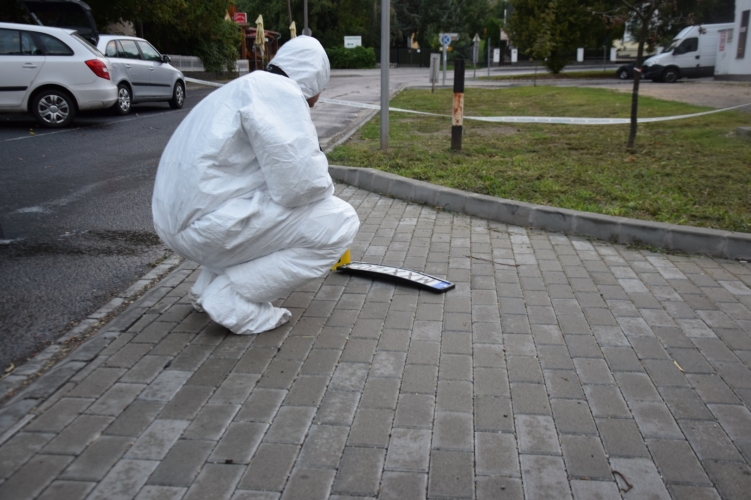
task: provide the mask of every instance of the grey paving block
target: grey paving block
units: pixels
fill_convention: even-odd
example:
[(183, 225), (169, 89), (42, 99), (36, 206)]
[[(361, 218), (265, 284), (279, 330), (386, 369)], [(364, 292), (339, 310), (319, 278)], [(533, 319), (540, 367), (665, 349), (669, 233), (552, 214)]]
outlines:
[(703, 500), (721, 500), (717, 490), (713, 487), (691, 486), (675, 485), (668, 485), (668, 490), (673, 498), (677, 498)]
[(230, 373), (212, 396), (210, 400), (212, 404), (243, 404), (246, 400), (260, 377), (256, 374), (236, 373)]
[(592, 436), (561, 436), (561, 446), (569, 476), (592, 479), (608, 480), (612, 478), (612, 473), (602, 445), (599, 438)]
[(391, 440), (388, 449), (386, 458), (385, 469), (392, 471), (403, 471), (428, 472), (430, 448), (431, 442), (431, 431), (424, 429), (394, 429), (391, 436)]
[(114, 417), (81, 415), (77, 418), (43, 448), (42, 453), (76, 455), (80, 453), (93, 441), (99, 437), (104, 429), (108, 427), (114, 420)]
[(612, 371), (632, 371), (636, 372), (645, 370), (645, 369), (641, 362), (637, 358), (633, 349), (630, 347), (603, 347), (602, 350), (608, 364), (608, 365)]
[(96, 483), (90, 482), (56, 480), (37, 498), (40, 500), (70, 500), (86, 498), (89, 492), (95, 487)]
[(13, 500), (25, 500), (29, 498), (33, 498), (45, 489), (57, 476), (73, 459), (73, 457), (65, 456), (43, 455), (36, 455), (7, 480), (0, 485), (0, 497), (4, 499)]
[(571, 497), (565, 469), (562, 458), (558, 457), (527, 455), (521, 455), (522, 480), (524, 484), (525, 494), (528, 498), (557, 498), (562, 499)]
[(134, 442), (128, 437), (106, 436), (101, 436), (88, 447), (84, 452), (80, 454), (60, 476), (59, 478), (82, 481), (98, 481), (102, 479), (110, 469), (125, 453)]
[(119, 368), (99, 368), (93, 372), (68, 393), (68, 397), (91, 398), (96, 398), (100, 396), (110, 387), (116, 382), (118, 378), (124, 374), (126, 370)]
[(339, 363), (329, 385), (329, 390), (344, 391), (356, 391), (358, 392), (362, 390), (366, 380), (369, 366), (362, 363)]
[(73, 398), (62, 398), (51, 407), (35, 418), (25, 429), (29, 431), (58, 432), (62, 430), (80, 414), (84, 412), (92, 403), (93, 399)]
[(317, 375), (328, 376), (332, 375), (341, 354), (340, 350), (320, 349), (312, 349), (301, 369), (301, 374), (308, 375)]
[(644, 441), (636, 425), (635, 421), (630, 419), (602, 418), (598, 418), (596, 421), (604, 447), (609, 457), (617, 457), (636, 458), (645, 457), (650, 458)]
[(523, 382), (542, 383), (543, 381), (542, 372), (536, 358), (532, 356), (511, 356), (507, 358), (508, 375), (510, 382)]
[(244, 354), (234, 368), (233, 372), (246, 373), (251, 373), (262, 374), (276, 353), (276, 349), (270, 348), (262, 348), (254, 346)]
[(673, 417), (664, 403), (660, 401), (639, 401), (631, 403), (631, 408), (635, 419), (643, 436), (647, 438), (682, 439), (683, 436)]
[(273, 389), (255, 388), (242, 407), (236, 418), (237, 421), (271, 422), (276, 414), (287, 394), (287, 390)]
[(505, 355), (502, 346), (493, 344), (475, 344), (472, 358), (475, 368), (503, 368), (506, 366), (505, 359)]
[(427, 474), (421, 473), (397, 472), (385, 471), (382, 478), (381, 488), (379, 498), (383, 500), (399, 500), (407, 498), (420, 498), (425, 496), (427, 487)]
[(327, 391), (316, 415), (314, 421), (317, 423), (322, 423), (336, 425), (351, 425), (356, 411), (360, 396), (359, 392), (337, 392)]
[(682, 429), (691, 446), (701, 461), (712, 460), (735, 461), (741, 462), (743, 459), (718, 422), (710, 421), (685, 420), (679, 422)]
[(524, 414), (547, 415), (551, 414), (547, 393), (544, 385), (540, 384), (514, 383), (511, 386), (511, 392), (514, 411), (516, 415)]
[[(617, 471), (625, 477), (634, 488), (630, 489), (626, 498), (632, 499), (643, 498), (652, 498), (662, 500), (666, 500), (670, 498), (667, 490), (655, 466), (651, 460), (636, 458), (611, 458), (611, 466), (613, 471)], [(625, 489), (627, 486), (623, 484), (620, 486)]]
[(473, 454), (465, 452), (433, 450), (431, 456), (428, 490), (429, 497), (470, 498), (474, 497), (473, 464)]
[(623, 372), (615, 372), (614, 374), (621, 392), (626, 400), (630, 403), (636, 401), (660, 401), (661, 397), (649, 378), (645, 373)]
[(571, 480), (571, 486), (575, 500), (596, 499), (610, 500), (611, 499), (620, 499), (621, 495), (617, 485), (612, 481)]
[(263, 443), (258, 449), (238, 487), (244, 489), (282, 491), (298, 454), (300, 447), (295, 445), (279, 444), (269, 444)]
[(618, 387), (614, 385), (586, 385), (584, 388), (592, 413), (596, 417), (605, 417), (628, 418), (631, 414), (619, 391)]
[(520, 453), (538, 453), (545, 454), (560, 455), (560, 449), (558, 437), (552, 417), (537, 415), (516, 415), (516, 424), (517, 434), (519, 441), (519, 449)]
[(405, 368), (402, 382), (401, 393), (416, 393), (435, 394), (436, 388), (436, 382), (438, 374), (438, 370), (436, 366), (422, 365), (408, 365)]
[(235, 415), (240, 409), (240, 405), (224, 404), (206, 404), (200, 411), (183, 433), (181, 438), (188, 439), (218, 441), (227, 428)]
[(432, 447), (436, 449), (468, 451), (473, 451), (473, 428), (472, 415), (467, 413), (446, 412), (436, 411)]
[(170, 450), (146, 482), (151, 485), (160, 485), (180, 487), (189, 487), (198, 474), (216, 443), (209, 441), (179, 440)]
[(516, 440), (513, 434), (489, 433), (481, 433), (479, 432), (475, 434), (475, 455), (476, 473), (478, 476), (482, 475), (516, 477), (520, 477), (519, 462), (517, 446)]
[(404, 352), (388, 351), (377, 351), (372, 362), (370, 372), (370, 376), (375, 377), (386, 377), (401, 378), (405, 366), (406, 356)]
[(332, 470), (311, 469), (305, 468), (297, 467), (293, 469), (281, 498), (285, 500), (307, 499), (314, 500), (326, 500), (329, 496), (336, 472)]
[(217, 358), (212, 357), (206, 360), (193, 374), (186, 383), (187, 385), (211, 387), (215, 388), (219, 386), (225, 379), (237, 362), (235, 359)]
[(165, 403), (160, 401), (148, 401), (136, 400), (127, 407), (105, 431), (104, 433), (108, 435), (115, 435), (137, 437), (155, 420)]
[(282, 406), (279, 410), (264, 438), (264, 442), (273, 443), (302, 444), (304, 440), (316, 410), (315, 408), (309, 407), (304, 407)]
[(746, 497), (748, 492), (751, 487), (751, 469), (747, 463), (722, 462), (708, 461), (703, 464), (716, 489), (723, 499), (741, 499)]
[(350, 446), (372, 446), (382, 448), (388, 447), (390, 433), (394, 414), (393, 410), (383, 409), (374, 409), (364, 408), (358, 410), (354, 419), (347, 444)]
[(126, 383), (148, 384), (152, 382), (162, 371), (172, 358), (168, 355), (155, 355), (149, 354), (140, 359), (134, 366), (119, 379), (119, 382)]
[[(449, 381), (439, 381), (438, 386), (436, 402), (436, 406), (439, 411), (472, 412), (472, 405), (473, 387), (470, 382), (447, 380)], [(403, 392), (406, 389), (402, 388)]]
[(126, 454), (126, 458), (130, 459), (151, 460), (162, 460), (166, 454), (178, 439), (190, 422), (186, 420), (164, 420), (160, 419), (154, 421), (142, 434)]
[(597, 435), (597, 430), (595, 424), (586, 401), (580, 400), (575, 400), (553, 399), (551, 404), (556, 425), (559, 433), (564, 434), (591, 435)]
[(185, 347), (181, 352), (172, 362), (170, 366), (170, 370), (181, 370), (191, 372), (195, 370), (208, 358), (215, 348), (215, 345), (208, 345), (192, 344)]
[(3, 444), (0, 448), (0, 478), (5, 479), (9, 477), (33, 456), (48, 442), (56, 435), (52, 433), (22, 432), (15, 435)]
[(344, 452), (338, 472), (331, 493), (340, 494), (349, 494), (359, 496), (375, 496), (377, 493), (384, 461), (385, 450), (374, 448), (365, 448), (347, 447)]
[(614, 384), (615, 382), (609, 368), (607, 363), (601, 359), (576, 359), (573, 361), (580, 379), (583, 384)]
[(432, 428), (435, 405), (435, 397), (427, 394), (400, 394), (394, 422), (394, 427), (425, 428), (429, 429)]
[(167, 370), (163, 372), (145, 389), (139, 394), (139, 399), (143, 400), (158, 401), (170, 401), (179, 390), (192, 375), (190, 371)]
[(405, 352), (408, 350), (410, 338), (410, 330), (390, 330), (388, 329), (383, 331), (379, 340), (378, 349), (380, 350)]
[(419, 341), (413, 340), (410, 345), (407, 357), (407, 364), (420, 364), (437, 366), (439, 364), (440, 350), (441, 346), (439, 342), (429, 341)]
[(133, 498), (133, 493), (138, 491), (145, 483), (150, 475), (158, 465), (158, 461), (146, 460), (129, 460), (125, 459), (119, 461), (115, 465), (87, 498), (101, 500), (118, 499), (116, 500)]
[(476, 481), (476, 498), (479, 500), (520, 500), (524, 498), (522, 486), (520, 479), (503, 477), (489, 476), (478, 477)]
[(706, 486), (712, 485), (687, 441), (678, 439), (674, 440), (662, 439), (658, 440), (647, 440), (648, 447), (663, 479), (668, 483), (683, 483), (702, 484)]
[(233, 422), (229, 427), (215, 448), (209, 460), (211, 462), (220, 463), (224, 463), (229, 460), (233, 463), (238, 464), (248, 464), (260, 443), (263, 436), (268, 428), (268, 424), (249, 422)]
[(192, 420), (211, 396), (214, 391), (214, 387), (196, 386), (187, 385), (182, 387), (166, 405), (159, 416), (160, 419), (171, 420)]
[(338, 465), (346, 443), (349, 432), (347, 427), (343, 426), (321, 425), (313, 425), (306, 439), (299, 458), (297, 462), (298, 466), (305, 466), (318, 468), (322, 467), (335, 469)]
[(547, 388), (551, 398), (583, 399), (584, 395), (581, 384), (575, 371), (571, 370), (545, 370), (544, 373)]
[(206, 464), (202, 469), (198, 477), (194, 482), (182, 500), (202, 500), (209, 498), (220, 500), (226, 500), (230, 498), (246, 467), (241, 465), (227, 464)]
[(360, 407), (365, 408), (386, 408), (392, 410), (396, 408), (400, 384), (400, 379), (389, 379), (369, 378), (366, 383), (360, 403)]
[(285, 405), (300, 406), (317, 406), (320, 402), (326, 389), (328, 382), (328, 377), (316, 376), (309, 377), (307, 376), (300, 376), (295, 381), (287, 397), (284, 401)]
[(737, 405), (708, 405), (709, 408), (719, 421), (724, 430), (725, 430), (732, 440), (736, 440), (747, 439), (751, 434), (751, 413), (745, 406)]

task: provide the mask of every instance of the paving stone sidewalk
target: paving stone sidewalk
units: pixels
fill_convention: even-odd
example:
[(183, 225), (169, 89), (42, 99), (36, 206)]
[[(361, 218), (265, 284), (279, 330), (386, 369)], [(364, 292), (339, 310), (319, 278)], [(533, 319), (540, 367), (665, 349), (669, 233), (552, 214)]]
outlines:
[(0, 410), (0, 418), (18, 420), (0, 439), (0, 497), (4, 499), (159, 499), (476, 498), (480, 499), (609, 498), (747, 498), (751, 487), (751, 265), (732, 261), (661, 254), (516, 227), (414, 205), (338, 184), (337, 193), (356, 208), (363, 224), (352, 249), (354, 259), (418, 269), (457, 282), (445, 296), (334, 272), (278, 301), (294, 313), (289, 325), (257, 336), (234, 336), (191, 308), (186, 295), (197, 274), (193, 263), (185, 263), (54, 369)]

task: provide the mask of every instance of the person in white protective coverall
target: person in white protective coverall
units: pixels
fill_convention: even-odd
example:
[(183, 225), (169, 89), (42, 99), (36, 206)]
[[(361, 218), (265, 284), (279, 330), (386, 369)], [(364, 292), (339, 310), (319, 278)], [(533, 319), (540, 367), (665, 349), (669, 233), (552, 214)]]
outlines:
[(328, 81), (330, 72), (329, 61), (320, 43), (312, 37), (300, 36), (282, 46), (269, 66), (273, 72), (257, 71), (229, 83), (207, 96), (184, 119), (171, 138), (159, 162), (153, 197), (153, 214), (156, 231), (166, 244), (179, 254), (200, 264), (201, 272), (191, 291), (194, 307), (206, 312), (213, 320), (237, 334), (258, 333), (276, 328), (289, 320), (290, 312), (271, 303), (311, 280), (323, 276), (351, 244), (359, 227), (358, 215), (349, 204), (335, 196), (326, 157), (320, 149), (316, 130), (309, 111)]

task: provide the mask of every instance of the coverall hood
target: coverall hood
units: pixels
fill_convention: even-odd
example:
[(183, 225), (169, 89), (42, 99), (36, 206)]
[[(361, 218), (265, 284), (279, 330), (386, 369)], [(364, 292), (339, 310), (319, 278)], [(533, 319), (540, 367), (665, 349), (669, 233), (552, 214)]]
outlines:
[(315, 38), (308, 36), (298, 36), (284, 44), (270, 63), (280, 68), (294, 81), (299, 85), (306, 99), (310, 98), (318, 94), (325, 88), (330, 76), (330, 64), (324, 48)]

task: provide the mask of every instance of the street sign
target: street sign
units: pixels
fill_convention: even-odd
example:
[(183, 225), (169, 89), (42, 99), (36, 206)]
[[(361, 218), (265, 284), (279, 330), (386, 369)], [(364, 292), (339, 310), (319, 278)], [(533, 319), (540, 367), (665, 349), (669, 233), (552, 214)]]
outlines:
[(362, 45), (362, 37), (360, 36), (345, 36), (344, 39), (344, 47), (347, 48), (354, 48)]
[(478, 33), (477, 35), (477, 32), (472, 41), (475, 43), (477, 43), (481, 41), (481, 40)]
[(450, 44), (451, 40), (450, 36), (447, 34), (442, 34), (440, 38), (440, 41), (443, 46), (447, 46)]
[(233, 16), (233, 21), (238, 24), (247, 24), (247, 13), (241, 12), (235, 12)]

